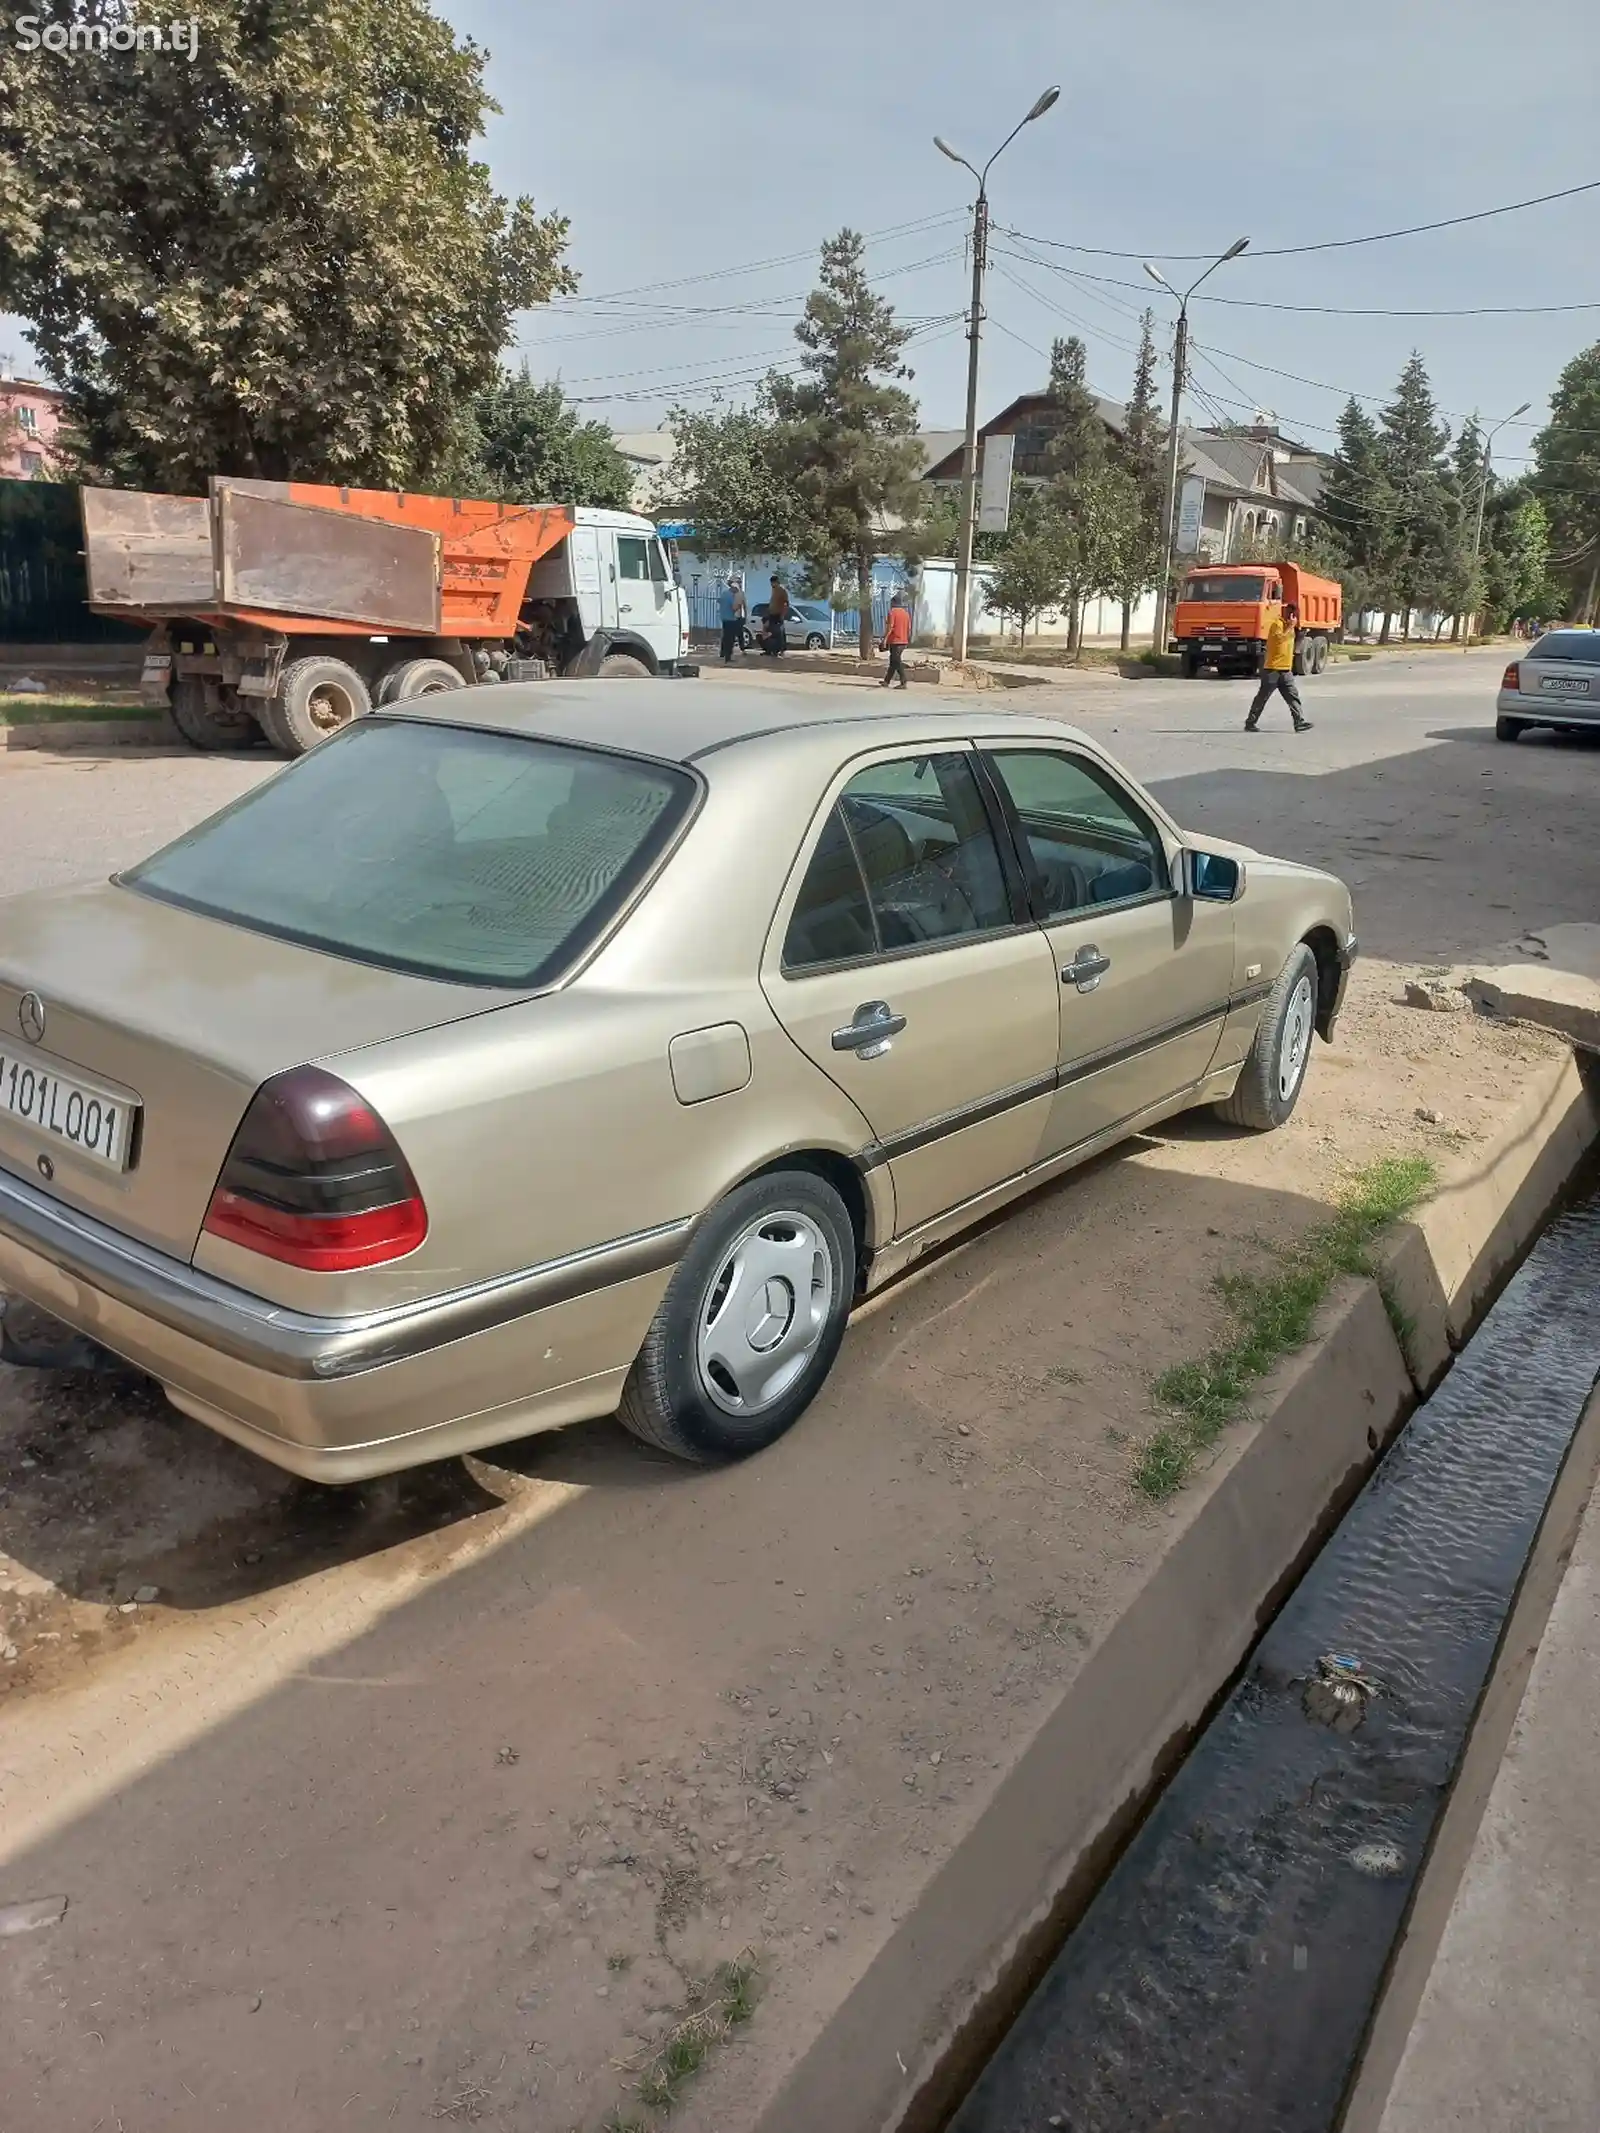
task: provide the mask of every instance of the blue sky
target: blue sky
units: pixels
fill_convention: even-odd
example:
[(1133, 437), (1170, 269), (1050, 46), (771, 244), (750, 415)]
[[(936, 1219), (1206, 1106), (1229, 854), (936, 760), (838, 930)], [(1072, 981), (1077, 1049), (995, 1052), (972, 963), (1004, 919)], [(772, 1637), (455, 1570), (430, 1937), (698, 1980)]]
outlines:
[[(1591, 0), (1349, 0), (1325, 17), (1248, 0), (1092, 0), (1075, 8), (1024, 0), (984, 9), (938, 0), (880, 10), (816, 0), (803, 11), (677, 8), (614, 0), (554, 12), (519, 0), (435, 0), (454, 25), (486, 46), (500, 103), (485, 149), (498, 186), (569, 215), (581, 300), (521, 321), (520, 349), (594, 413), (623, 429), (653, 427), (672, 398), (744, 397), (755, 374), (791, 354), (790, 324), (814, 272), (809, 255), (755, 273), (731, 270), (813, 249), (843, 223), (874, 233), (869, 266), (919, 333), (910, 359), (927, 427), (960, 422), (967, 268), (961, 251), (971, 181), (931, 147), (938, 131), (980, 163), (1046, 84), (1061, 83), (1061, 102), (1013, 143), (990, 180), (996, 230), (980, 401), (986, 413), (1041, 382), (1051, 334), (1081, 332), (1099, 390), (1125, 394), (1138, 312), (1151, 297), (1165, 349), (1172, 309), (1129, 260), (1053, 251), (1041, 239), (1167, 258), (1251, 236), (1254, 249), (1339, 238), (1470, 211), (1600, 177), (1600, 13)], [(1410, 309), (1595, 301), (1597, 309), (1553, 315), (1446, 318), (1324, 316), (1196, 302), (1196, 419), (1274, 409), (1285, 428), (1326, 444), (1347, 388), (1382, 398), (1413, 345), (1423, 350), (1444, 408), (1498, 416), (1531, 399), (1534, 414), (1502, 435), (1497, 459), (1512, 471), (1564, 361), (1600, 335), (1600, 285), (1592, 276), (1600, 192), (1433, 236), (1285, 260), (1245, 257), (1219, 271), (1207, 290), (1264, 303)]]

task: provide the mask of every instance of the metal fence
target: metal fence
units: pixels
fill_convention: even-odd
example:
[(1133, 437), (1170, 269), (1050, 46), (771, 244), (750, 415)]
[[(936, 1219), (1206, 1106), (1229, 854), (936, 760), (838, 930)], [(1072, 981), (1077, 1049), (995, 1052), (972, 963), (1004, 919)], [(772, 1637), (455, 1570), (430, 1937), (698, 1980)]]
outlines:
[(88, 607), (77, 487), (71, 485), (9, 479), (0, 480), (0, 643), (77, 644), (135, 641), (145, 633), (136, 627), (93, 614)]

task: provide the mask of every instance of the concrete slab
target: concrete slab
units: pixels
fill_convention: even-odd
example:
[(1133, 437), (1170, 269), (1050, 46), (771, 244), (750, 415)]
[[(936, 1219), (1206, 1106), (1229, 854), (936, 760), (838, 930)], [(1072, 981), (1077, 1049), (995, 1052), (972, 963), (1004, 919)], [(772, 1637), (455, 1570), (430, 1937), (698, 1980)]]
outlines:
[(1542, 2133), (1590, 2133), (1600, 2121), (1600, 2040), (1593, 2014), (1600, 1997), (1600, 1940), (1593, 1927), (1600, 1910), (1600, 1820), (1595, 1816), (1593, 1774), (1600, 1759), (1600, 1499), (1590, 1505), (1556, 1602), (1381, 2123), (1381, 2133), (1502, 2133), (1509, 2127), (1539, 2127)]
[(1463, 989), (1478, 1011), (1535, 1025), (1590, 1051), (1600, 1051), (1600, 978), (1538, 962), (1500, 967), (1469, 979)]

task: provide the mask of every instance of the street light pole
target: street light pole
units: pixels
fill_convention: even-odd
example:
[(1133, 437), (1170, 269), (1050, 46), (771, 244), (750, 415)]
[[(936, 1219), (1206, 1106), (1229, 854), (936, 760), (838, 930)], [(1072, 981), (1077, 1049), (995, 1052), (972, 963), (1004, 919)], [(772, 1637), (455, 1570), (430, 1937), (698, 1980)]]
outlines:
[(986, 184), (991, 167), (1025, 125), (1045, 114), (1059, 98), (1059, 88), (1054, 85), (1041, 94), (980, 171), (946, 141), (937, 135), (933, 143), (943, 155), (970, 171), (979, 182), (973, 211), (971, 299), (967, 332), (969, 345), (962, 471), (962, 499), (951, 650), (957, 663), (965, 661), (968, 649), (970, 587), (976, 526), (979, 359), (989, 218)]
[[(1493, 442), (1500, 429), (1529, 411), (1532, 403), (1525, 403), (1487, 431), (1476, 514), (1470, 580), (1472, 591), (1476, 595), (1476, 581), (1479, 562), (1487, 492), (1491, 471)], [(1470, 649), (1470, 623), (1467, 634), (1468, 642), (1463, 649)]]
[(1221, 255), (1181, 295), (1153, 264), (1146, 262), (1143, 269), (1154, 282), (1178, 298), (1180, 307), (1175, 334), (1173, 380), (1161, 530), (1163, 555), (1161, 575), (1156, 591), (1157, 601), (1152, 643), (1157, 654), (1165, 650), (1170, 586), (1174, 562), (1177, 512), (1177, 484), (1180, 449), (1181, 400), (1186, 381), (1188, 342), (1187, 303), (1204, 280), (1222, 264), (1240, 255), (1248, 247), (1249, 237), (1240, 237)]

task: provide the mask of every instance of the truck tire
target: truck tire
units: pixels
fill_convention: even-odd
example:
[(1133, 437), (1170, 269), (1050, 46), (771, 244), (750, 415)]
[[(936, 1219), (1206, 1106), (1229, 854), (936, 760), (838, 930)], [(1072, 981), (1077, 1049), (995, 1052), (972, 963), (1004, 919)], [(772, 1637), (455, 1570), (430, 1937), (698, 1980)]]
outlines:
[(466, 685), (460, 672), (449, 662), (439, 658), (425, 657), (402, 662), (389, 670), (381, 681), (376, 701), (381, 706), (405, 701), (426, 695), (459, 689)]
[(270, 742), (283, 753), (297, 757), (371, 710), (371, 697), (366, 683), (353, 667), (336, 658), (316, 655), (291, 661), (283, 671), (277, 695), (263, 705), (262, 724)]
[(1187, 648), (1181, 653), (1181, 673), (1183, 678), (1192, 679), (1198, 676), (1200, 669), (1200, 659), (1197, 649)]
[(1305, 639), (1298, 638), (1293, 655), (1292, 670), (1295, 676), (1302, 677), (1309, 673), (1314, 672), (1314, 668), (1311, 664), (1311, 649)]
[(642, 660), (631, 654), (622, 652), (610, 652), (604, 657), (599, 668), (599, 678), (609, 680), (630, 680), (650, 677), (650, 670)]
[(207, 705), (205, 682), (198, 676), (179, 676), (174, 683), (170, 705), (172, 719), (181, 736), (193, 746), (206, 752), (245, 749), (260, 742), (262, 733), (252, 712), (220, 704), (214, 709)]

